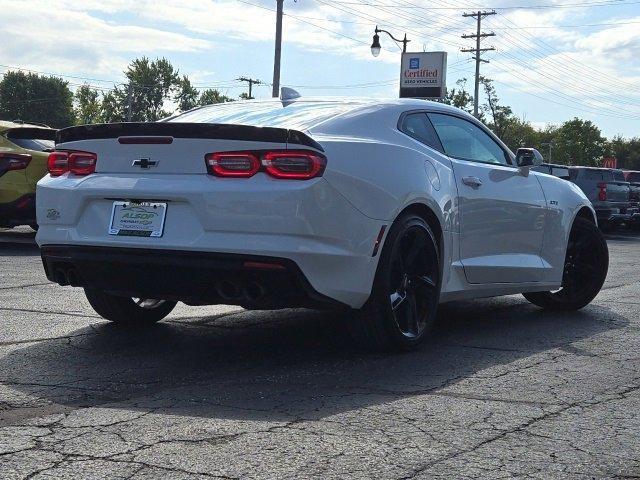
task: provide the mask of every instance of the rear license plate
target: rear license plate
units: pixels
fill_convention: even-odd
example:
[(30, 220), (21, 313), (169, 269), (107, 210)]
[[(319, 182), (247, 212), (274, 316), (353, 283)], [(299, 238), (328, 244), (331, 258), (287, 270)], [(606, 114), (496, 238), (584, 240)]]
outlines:
[(163, 233), (167, 207), (167, 203), (149, 202), (141, 202), (141, 203), (122, 201), (115, 201), (113, 205), (109, 231), (109, 235), (148, 237), (161, 237)]

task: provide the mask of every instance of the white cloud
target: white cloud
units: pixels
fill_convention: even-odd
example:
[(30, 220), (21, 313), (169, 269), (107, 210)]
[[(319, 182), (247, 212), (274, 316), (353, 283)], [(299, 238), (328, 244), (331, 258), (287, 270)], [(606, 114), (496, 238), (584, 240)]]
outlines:
[(37, 70), (52, 71), (65, 74), (83, 74), (89, 76), (114, 76), (121, 77), (123, 69), (134, 55), (164, 52), (191, 52), (211, 48), (211, 41), (168, 31), (135, 25), (121, 25), (107, 22), (77, 8), (83, 2), (47, 1), (28, 1), (2, 0), (0, 4), (0, 9), (3, 13), (3, 47), (0, 51), (0, 63), (21, 66)]

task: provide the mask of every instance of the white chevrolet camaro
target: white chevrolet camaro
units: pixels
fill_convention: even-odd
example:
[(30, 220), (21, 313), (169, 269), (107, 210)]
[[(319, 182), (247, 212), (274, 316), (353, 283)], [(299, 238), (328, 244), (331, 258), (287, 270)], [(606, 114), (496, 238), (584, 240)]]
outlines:
[(293, 98), (229, 103), (202, 107), (156, 123), (117, 123), (71, 127), (58, 131), (55, 151), (49, 157), (49, 174), (37, 184), (38, 240), (47, 277), (58, 284), (83, 287), (93, 308), (104, 318), (122, 324), (149, 324), (163, 319), (179, 301), (192, 305), (230, 304), (252, 309), (299, 307), (344, 309), (355, 340), (374, 349), (403, 350), (416, 346), (427, 336), (441, 302), (520, 293), (542, 308), (574, 310), (589, 304), (603, 286), (608, 267), (608, 249), (596, 226), (594, 209), (579, 188), (567, 181), (531, 170), (543, 160), (537, 150), (521, 148), (515, 155), (481, 123), (463, 111), (438, 103), (419, 100), (346, 100)]

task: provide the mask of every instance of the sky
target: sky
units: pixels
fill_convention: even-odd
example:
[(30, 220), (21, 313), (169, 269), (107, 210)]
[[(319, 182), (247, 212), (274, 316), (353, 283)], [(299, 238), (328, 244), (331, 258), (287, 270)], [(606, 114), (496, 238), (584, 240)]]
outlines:
[[(398, 97), (400, 49), (388, 36), (381, 34), (382, 53), (375, 59), (369, 50), (375, 25), (401, 37), (407, 33), (410, 51), (448, 51), (447, 87), (452, 88), (459, 79), (468, 78), (467, 89), (473, 90), (474, 63), (470, 55), (459, 50), (473, 47), (473, 41), (460, 36), (475, 33), (475, 19), (461, 16), (466, 12), (495, 9), (497, 14), (484, 18), (482, 31), (496, 34), (483, 40), (483, 47), (496, 47), (482, 57), (490, 62), (481, 66), (482, 74), (494, 80), (501, 102), (511, 106), (515, 114), (540, 128), (576, 117), (595, 122), (609, 138), (618, 134), (628, 137), (640, 136), (640, 1), (636, 0), (405, 0), (285, 0), (281, 85), (296, 88), (304, 96), (343, 96)], [(105, 91), (124, 80), (123, 70), (136, 57), (166, 57), (200, 89), (215, 88), (234, 98), (248, 87), (235, 79), (241, 76), (262, 80), (265, 84), (253, 87), (257, 99), (271, 96), (275, 29), (275, 0), (0, 0), (3, 39), (0, 45), (0, 74), (16, 68), (59, 75), (76, 88), (84, 82)]]

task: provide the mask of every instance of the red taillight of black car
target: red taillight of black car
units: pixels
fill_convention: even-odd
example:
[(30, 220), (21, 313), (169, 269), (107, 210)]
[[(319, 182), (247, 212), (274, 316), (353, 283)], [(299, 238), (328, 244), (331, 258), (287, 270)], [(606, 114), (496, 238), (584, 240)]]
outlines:
[(74, 175), (85, 176), (95, 172), (97, 160), (97, 155), (91, 152), (77, 151), (54, 151), (49, 154), (47, 165), (50, 175), (55, 177), (60, 176), (66, 173), (70, 173)]
[(599, 201), (606, 201), (607, 199), (607, 184), (603, 182), (599, 183), (598, 184), (599, 192), (598, 197)]
[(275, 150), (263, 152), (221, 152), (206, 154), (205, 159), (208, 173), (220, 177), (250, 178), (261, 170), (273, 178), (295, 180), (306, 180), (322, 176), (326, 166), (326, 158), (314, 151), (300, 150)]

